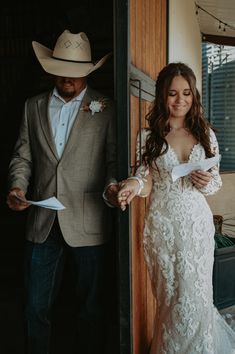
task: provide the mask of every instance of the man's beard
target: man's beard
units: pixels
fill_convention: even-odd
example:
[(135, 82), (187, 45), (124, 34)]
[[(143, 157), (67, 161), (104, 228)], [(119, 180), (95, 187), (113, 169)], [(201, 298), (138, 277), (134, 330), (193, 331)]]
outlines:
[(57, 86), (57, 90), (59, 94), (61, 97), (70, 98), (74, 96), (74, 90), (70, 91), (64, 90), (58, 87)]

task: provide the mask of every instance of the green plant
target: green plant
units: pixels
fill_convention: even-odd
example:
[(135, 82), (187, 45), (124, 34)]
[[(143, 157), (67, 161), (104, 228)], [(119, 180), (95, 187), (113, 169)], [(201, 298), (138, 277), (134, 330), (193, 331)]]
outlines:
[(233, 246), (235, 245), (235, 241), (234, 241), (228, 236), (227, 235), (216, 232), (215, 233), (214, 237), (215, 241), (215, 248), (220, 248)]
[(220, 248), (234, 246), (235, 244), (235, 238), (230, 237), (222, 232), (222, 226), (224, 223), (225, 219), (220, 215), (213, 215), (213, 217), (215, 228), (215, 233), (214, 237), (215, 241), (215, 248)]

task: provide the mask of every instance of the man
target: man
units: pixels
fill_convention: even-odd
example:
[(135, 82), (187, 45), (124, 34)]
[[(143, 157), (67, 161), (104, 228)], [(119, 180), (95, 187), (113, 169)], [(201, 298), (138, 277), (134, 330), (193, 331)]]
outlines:
[[(14, 210), (23, 210), (29, 207), (26, 231), (26, 267), (25, 271), (26, 299), (26, 309), (27, 347), (29, 354), (49, 354), (51, 320), (50, 316), (51, 308), (60, 286), (65, 254), (73, 259), (76, 275), (79, 334), (78, 354), (104, 353), (103, 345), (105, 318), (106, 259), (107, 243), (110, 231), (108, 213), (111, 209), (106, 204), (117, 205), (116, 196), (117, 186), (115, 178), (115, 164), (116, 154), (114, 114), (112, 102), (87, 86), (87, 75), (102, 66), (109, 54), (94, 64), (91, 59), (90, 43), (85, 33), (73, 34), (66, 30), (59, 37), (53, 51), (34, 41), (33, 49), (44, 70), (55, 77), (55, 87), (52, 92), (41, 94), (26, 101), (21, 128), (9, 169), (9, 182), (10, 188), (7, 200), (8, 206)], [(34, 200), (43, 200), (55, 195), (66, 208), (58, 211), (31, 205), (27, 202), (26, 193), (31, 190), (30, 198)]]

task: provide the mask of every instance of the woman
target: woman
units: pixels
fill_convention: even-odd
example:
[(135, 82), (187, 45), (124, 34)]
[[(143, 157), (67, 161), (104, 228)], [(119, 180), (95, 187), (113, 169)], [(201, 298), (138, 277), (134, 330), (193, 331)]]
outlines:
[(150, 202), (145, 222), (144, 235), (144, 246), (145, 258), (151, 278), (153, 293), (157, 301), (157, 309), (153, 339), (150, 354), (197, 354), (230, 354), (235, 353), (235, 334), (220, 315), (213, 304), (212, 274), (214, 257), (214, 231), (213, 216), (204, 196), (217, 192), (222, 184), (218, 164), (207, 171), (196, 171), (173, 182), (171, 174), (173, 167), (185, 162), (193, 162), (212, 157), (219, 154), (218, 145), (215, 134), (209, 123), (204, 119), (199, 93), (196, 87), (196, 78), (191, 69), (183, 63), (170, 63), (160, 73), (156, 82), (156, 95), (153, 107), (147, 117), (149, 128), (142, 131), (143, 141), (143, 152), (137, 151), (137, 159), (142, 152), (142, 164), (138, 169), (135, 175), (122, 182), (118, 197), (121, 208), (124, 209), (136, 195), (145, 196), (150, 195)]

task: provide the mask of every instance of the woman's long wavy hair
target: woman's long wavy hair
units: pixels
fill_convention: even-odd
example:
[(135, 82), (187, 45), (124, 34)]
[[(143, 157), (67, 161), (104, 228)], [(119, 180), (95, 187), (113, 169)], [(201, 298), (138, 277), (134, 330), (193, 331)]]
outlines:
[[(201, 104), (200, 95), (196, 87), (196, 78), (192, 70), (188, 66), (180, 62), (178, 63), (170, 63), (161, 70), (156, 81), (155, 92), (155, 99), (153, 107), (147, 115), (146, 118), (147, 119), (150, 132), (147, 137), (145, 151), (142, 156), (144, 164), (151, 166), (156, 165), (156, 158), (167, 152), (168, 148), (168, 144), (165, 137), (170, 130), (169, 120), (170, 114), (167, 104), (167, 100), (170, 86), (174, 77), (180, 75), (188, 82), (193, 96), (192, 106), (189, 112), (187, 113), (185, 121), (185, 127), (205, 149), (206, 157), (212, 157), (214, 155), (210, 147), (210, 140), (209, 133), (211, 126), (209, 122), (204, 118), (203, 109)], [(166, 146), (165, 150), (162, 146)]]

